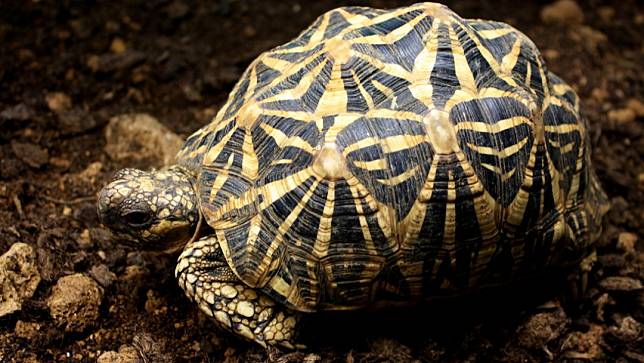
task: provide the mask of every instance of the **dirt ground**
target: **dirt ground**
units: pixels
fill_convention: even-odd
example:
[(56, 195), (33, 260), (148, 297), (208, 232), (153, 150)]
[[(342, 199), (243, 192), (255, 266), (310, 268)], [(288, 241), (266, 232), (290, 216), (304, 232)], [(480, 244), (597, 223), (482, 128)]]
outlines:
[[(574, 17), (565, 24), (543, 22), (540, 12), (547, 3), (533, 2), (460, 0), (447, 4), (462, 16), (506, 21), (526, 33), (541, 49), (549, 68), (573, 85), (582, 99), (584, 112), (591, 123), (594, 166), (613, 204), (598, 246), (598, 261), (589, 277), (589, 288), (581, 301), (566, 304), (566, 293), (555, 283), (535, 281), (471, 299), (402, 311), (332, 315), (311, 323), (306, 333), (312, 343), (309, 351), (292, 353), (264, 350), (221, 331), (187, 300), (173, 278), (173, 260), (114, 246), (95, 216), (95, 193), (122, 167), (150, 167), (154, 160), (116, 160), (105, 152), (104, 129), (111, 116), (146, 111), (183, 138), (204, 124), (223, 103), (241, 72), (260, 52), (287, 41), (325, 11), (344, 4), (338, 1), (170, 1), (86, 2), (65, 0), (2, 2), (0, 20), (0, 254), (19, 241), (33, 247), (40, 282), (18, 311), (0, 317), (0, 362), (96, 361), (100, 355), (103, 362), (134, 361), (158, 362), (335, 361), (341, 362), (472, 361), (538, 362), (543, 361), (601, 361), (644, 362), (644, 162), (643, 60), (644, 8), (635, 1), (592, 1), (581, 3), (583, 20)], [(71, 283), (86, 301), (67, 317), (52, 317), (57, 294)], [(404, 4), (385, 1), (354, 1), (354, 5), (390, 7)], [(82, 317), (80, 327), (65, 323)]]

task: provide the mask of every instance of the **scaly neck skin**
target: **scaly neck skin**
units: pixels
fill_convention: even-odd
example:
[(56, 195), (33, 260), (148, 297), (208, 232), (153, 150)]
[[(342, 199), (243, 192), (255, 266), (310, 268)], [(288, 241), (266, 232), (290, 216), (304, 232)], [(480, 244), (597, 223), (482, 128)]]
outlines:
[(98, 211), (101, 221), (123, 240), (124, 244), (133, 245), (144, 250), (170, 252), (180, 249), (195, 235), (200, 216), (197, 194), (194, 189), (195, 179), (192, 173), (179, 166), (173, 166), (164, 170), (149, 172), (133, 169), (124, 169), (117, 173), (114, 181), (107, 185), (99, 194)]

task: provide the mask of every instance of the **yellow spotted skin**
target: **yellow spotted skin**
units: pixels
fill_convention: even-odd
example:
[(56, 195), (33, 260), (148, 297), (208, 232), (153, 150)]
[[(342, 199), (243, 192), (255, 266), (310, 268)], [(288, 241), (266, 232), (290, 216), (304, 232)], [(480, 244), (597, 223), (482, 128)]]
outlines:
[(261, 292), (257, 292), (243, 283), (232, 271), (226, 262), (216, 238), (212, 236), (206, 236), (187, 245), (179, 258), (176, 270), (179, 284), (185, 291), (186, 295), (195, 301), (203, 312), (217, 321), (221, 327), (248, 339), (256, 342), (265, 347), (269, 345), (279, 345), (286, 348), (293, 349), (299, 346), (295, 343), (296, 327), (301, 317), (282, 305), (276, 305), (274, 301)]
[(194, 191), (194, 178), (181, 167), (174, 166), (165, 170), (154, 172), (148, 172), (135, 169), (123, 169), (114, 176), (114, 180), (102, 189), (98, 197), (98, 215), (102, 223), (111, 229), (114, 234), (122, 241), (129, 245), (144, 249), (165, 252), (171, 252), (183, 247), (188, 239), (195, 233), (195, 226), (199, 219), (198, 201)]

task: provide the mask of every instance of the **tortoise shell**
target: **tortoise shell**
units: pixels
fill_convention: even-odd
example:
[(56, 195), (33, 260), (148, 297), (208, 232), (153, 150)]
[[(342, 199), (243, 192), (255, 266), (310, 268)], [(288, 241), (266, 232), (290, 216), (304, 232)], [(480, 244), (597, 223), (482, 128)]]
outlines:
[(295, 39), (261, 55), (248, 67), (214, 120), (187, 139), (178, 162), (195, 172), (201, 211), (219, 241), (229, 265), (242, 281), (296, 310), (349, 309), (385, 301), (410, 301), (501, 282), (562, 263), (587, 249), (597, 236), (605, 198), (590, 168), (587, 127), (579, 113), (579, 99), (572, 89), (548, 70), (533, 42), (515, 28), (500, 22), (463, 19), (443, 5), (427, 3), (391, 10), (379, 10), (361, 7), (343, 7), (325, 13)]

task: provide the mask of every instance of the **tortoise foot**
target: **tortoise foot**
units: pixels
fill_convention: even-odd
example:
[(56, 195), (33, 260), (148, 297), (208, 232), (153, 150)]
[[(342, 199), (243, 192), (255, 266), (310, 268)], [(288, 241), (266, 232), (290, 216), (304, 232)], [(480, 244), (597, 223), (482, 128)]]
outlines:
[(179, 258), (175, 273), (180, 285), (190, 299), (197, 303), (201, 310), (218, 322), (220, 326), (249, 340), (254, 341), (265, 347), (272, 345), (293, 349), (303, 347), (295, 343), (296, 328), (299, 321), (299, 315), (291, 310), (277, 304), (265, 294), (247, 286), (235, 275), (226, 262), (215, 236), (209, 236), (188, 244)]

